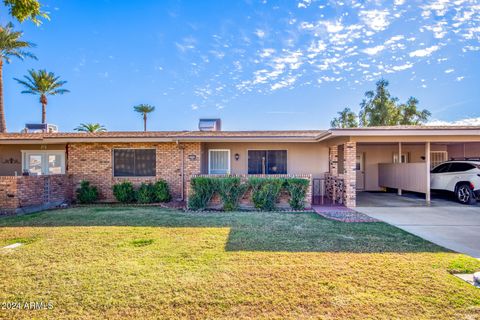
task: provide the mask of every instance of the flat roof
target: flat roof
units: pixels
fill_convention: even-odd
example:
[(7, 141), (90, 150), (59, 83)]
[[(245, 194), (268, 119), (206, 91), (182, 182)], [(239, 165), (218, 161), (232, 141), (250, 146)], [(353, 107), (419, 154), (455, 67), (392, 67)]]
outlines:
[(372, 137), (402, 136), (406, 137), (419, 136), (480, 136), (480, 126), (383, 126), (381, 127), (339, 128), (324, 130), (292, 130), (236, 131), (112, 131), (92, 133), (82, 132), (36, 133), (0, 133), (0, 144), (25, 144), (29, 143), (36, 144), (95, 142), (115, 143), (120, 142), (218, 142), (226, 141), (239, 142), (316, 142), (330, 139), (336, 137)]

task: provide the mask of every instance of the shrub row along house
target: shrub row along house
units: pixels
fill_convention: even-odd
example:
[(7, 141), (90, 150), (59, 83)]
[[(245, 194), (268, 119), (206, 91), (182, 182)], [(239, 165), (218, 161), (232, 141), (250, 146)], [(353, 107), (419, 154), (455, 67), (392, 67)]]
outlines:
[[(161, 179), (167, 181), (173, 200), (186, 200), (191, 192), (191, 178), (197, 176), (237, 175), (244, 183), (252, 176), (259, 177), (300, 178), (310, 180), (305, 197), (306, 206), (331, 201), (351, 207), (356, 207), (356, 193), (364, 190), (375, 191), (382, 190), (386, 187), (425, 193), (427, 202), (430, 196), (430, 168), (450, 158), (480, 156), (480, 128), (468, 126), (462, 127), (382, 127), (347, 129), (280, 131), (221, 131), (216, 121), (211, 128), (205, 120), (198, 131), (158, 132), (43, 133), (0, 133), (0, 208), (3, 213), (19, 212), (48, 207), (75, 198), (75, 190), (83, 179), (98, 188), (100, 201), (116, 201), (111, 190), (115, 184), (127, 180), (136, 185)], [(288, 200), (280, 196), (280, 202), (288, 205)], [(213, 207), (216, 200), (211, 199)]]

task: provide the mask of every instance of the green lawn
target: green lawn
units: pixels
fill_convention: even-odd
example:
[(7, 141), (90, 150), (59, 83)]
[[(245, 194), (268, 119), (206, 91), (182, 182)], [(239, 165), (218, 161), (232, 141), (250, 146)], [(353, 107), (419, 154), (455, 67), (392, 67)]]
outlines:
[(391, 318), (472, 319), (480, 318), (480, 290), (452, 276), (449, 272), (470, 272), (480, 269), (480, 261), (451, 252), (384, 223), (352, 224), (330, 221), (311, 213), (273, 213), (245, 212), (223, 213), (188, 213), (152, 207), (89, 207), (44, 212), (25, 216), (0, 218), (0, 247), (20, 241), (26, 245), (10, 250), (0, 249), (0, 301), (44, 301), (53, 303), (52, 310), (0, 310), (0, 318), (138, 318), (315, 318), (336, 319)]

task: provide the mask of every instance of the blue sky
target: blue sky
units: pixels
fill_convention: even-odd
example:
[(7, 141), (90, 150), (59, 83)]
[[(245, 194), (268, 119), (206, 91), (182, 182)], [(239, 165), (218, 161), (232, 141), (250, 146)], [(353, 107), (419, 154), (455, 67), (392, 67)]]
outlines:
[[(24, 31), (24, 38), (37, 44), (34, 51), (39, 60), (16, 61), (4, 66), (4, 89), (8, 131), (19, 131), (26, 122), (39, 122), (42, 117), (37, 97), (20, 94), (21, 88), (12, 78), (24, 76), (29, 68), (45, 68), (61, 76), (71, 93), (49, 99), (47, 122), (59, 125), (61, 130), (70, 131), (81, 122), (99, 122), (111, 130), (142, 130), (142, 119), (131, 110), (134, 104), (144, 103), (155, 105), (158, 109), (149, 119), (149, 130), (194, 130), (200, 117), (221, 117), (226, 130), (285, 129), (326, 129), (332, 117), (346, 106), (358, 111), (364, 92), (374, 88), (374, 83), (382, 77), (389, 79), (391, 92), (402, 101), (413, 95), (420, 100), (420, 107), (429, 109), (433, 115), (432, 120), (480, 123), (480, 0), (378, 1), (317, 1), (313, 0), (285, 1), (258, 0), (220, 1), (108, 1), (94, 0), (73, 1), (43, 0), (44, 9), (50, 13), (51, 19), (38, 28), (29, 22), (16, 26)], [(9, 19), (1, 6), (0, 20), (4, 25)]]

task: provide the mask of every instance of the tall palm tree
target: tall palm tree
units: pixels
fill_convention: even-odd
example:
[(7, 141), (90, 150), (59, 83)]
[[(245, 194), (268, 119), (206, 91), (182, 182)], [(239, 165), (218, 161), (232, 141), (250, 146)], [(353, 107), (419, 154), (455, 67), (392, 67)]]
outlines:
[(32, 69), (28, 71), (30, 76), (24, 76), (25, 80), (22, 80), (15, 78), (15, 80), (27, 89), (21, 92), (23, 94), (32, 94), (40, 96), (40, 102), (42, 106), (42, 123), (45, 124), (46, 122), (46, 107), (48, 102), (46, 97), (49, 95), (58, 95), (70, 92), (70, 91), (61, 87), (67, 82), (58, 80), (60, 77), (51, 72), (47, 72), (45, 69), (36, 71)]
[(144, 130), (146, 133), (147, 129), (147, 115), (155, 110), (155, 107), (147, 104), (139, 104), (141, 105), (134, 106), (134, 111), (139, 113), (142, 114), (144, 122)]
[(79, 126), (74, 129), (75, 131), (84, 132), (88, 132), (92, 133), (97, 132), (103, 132), (107, 131), (105, 127), (102, 125), (98, 123), (81, 123)]
[(33, 54), (29, 52), (24, 50), (35, 46), (34, 44), (29, 42), (20, 40), (20, 39), (23, 34), (23, 32), (13, 31), (13, 24), (9, 23), (4, 27), (0, 26), (0, 132), (7, 132), (6, 125), (5, 114), (4, 109), (3, 86), (3, 61), (10, 63), (12, 57), (16, 57), (22, 60), (26, 57), (28, 57), (36, 59), (36, 58)]

